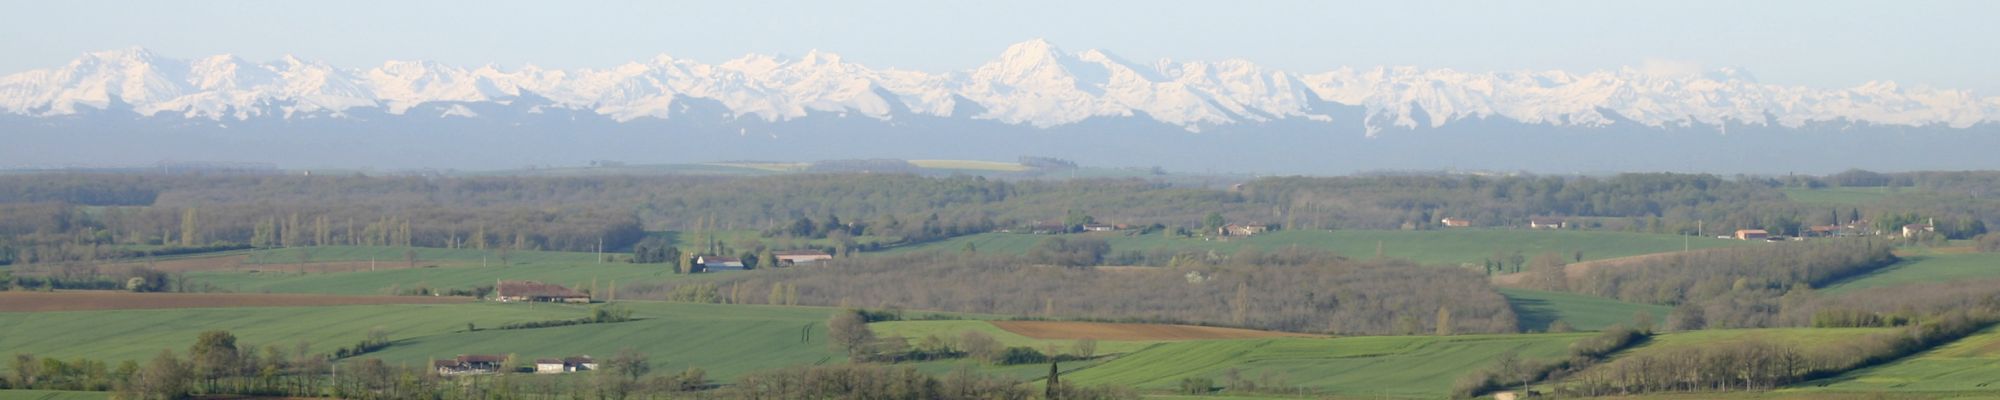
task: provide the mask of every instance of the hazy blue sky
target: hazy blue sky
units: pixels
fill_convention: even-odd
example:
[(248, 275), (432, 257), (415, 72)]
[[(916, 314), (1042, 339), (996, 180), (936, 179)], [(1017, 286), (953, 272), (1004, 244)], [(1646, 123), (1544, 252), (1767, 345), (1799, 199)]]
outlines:
[(799, 55), (811, 49), (834, 51), (862, 64), (939, 72), (968, 69), (993, 58), (1008, 44), (1041, 36), (1071, 51), (1100, 47), (1132, 60), (1243, 58), (1294, 72), (1313, 72), (1345, 66), (1410, 65), (1478, 71), (1534, 69), (1596, 70), (1644, 64), (1744, 68), (1771, 83), (1843, 88), (1871, 80), (1980, 90), (1985, 95), (2000, 94), (2000, 1), (1538, 1), (1534, 2), (1136, 1), (660, 1), (157, 1), (139, 2), (3, 0), (0, 9), (0, 73), (58, 66), (87, 51), (140, 45), (174, 58), (229, 53), (260, 62), (291, 53), (348, 67), (368, 67), (389, 59), (429, 59), (462, 65), (494, 63), (511, 68), (527, 62), (547, 67), (605, 67), (662, 54), (714, 63), (753, 52)]

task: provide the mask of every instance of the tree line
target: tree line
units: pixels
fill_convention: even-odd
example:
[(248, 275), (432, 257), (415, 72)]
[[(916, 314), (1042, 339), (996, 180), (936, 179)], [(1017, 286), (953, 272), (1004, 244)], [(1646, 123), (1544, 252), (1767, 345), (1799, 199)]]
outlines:
[(1019, 256), (936, 252), (831, 260), (822, 267), (784, 269), (722, 277), (712, 282), (670, 282), (627, 285), (619, 291), (639, 298), (715, 302), (734, 297), (742, 302), (756, 301), (754, 296), (730, 296), (717, 290), (753, 293), (783, 284), (787, 301), (805, 305), (917, 309), (1113, 321), (1193, 323), (1288, 331), (1359, 334), (1496, 333), (1517, 331), (1516, 317), (1505, 301), (1477, 272), (1446, 268), (1426, 268), (1405, 262), (1385, 260), (1355, 261), (1324, 252), (1293, 248), (1190, 263), (1178, 268), (1122, 270), (1036, 266)]

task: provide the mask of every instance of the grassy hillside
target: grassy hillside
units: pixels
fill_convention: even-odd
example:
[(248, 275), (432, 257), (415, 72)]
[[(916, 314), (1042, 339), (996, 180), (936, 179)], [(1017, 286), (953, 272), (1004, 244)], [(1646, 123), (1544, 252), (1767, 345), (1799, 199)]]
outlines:
[(1968, 254), (1942, 254), (1915, 256), (1897, 264), (1879, 270), (1873, 273), (1828, 286), (1826, 290), (1836, 292), (1867, 288), (1894, 286), (1902, 284), (2000, 278), (2000, 253), (1972, 253)]
[(417, 365), (432, 359), (464, 354), (514, 354), (526, 358), (555, 357), (584, 354), (605, 358), (628, 346), (647, 354), (656, 371), (678, 371), (692, 366), (706, 370), (711, 378), (726, 382), (747, 372), (791, 366), (846, 362), (844, 355), (831, 350), (825, 339), (824, 323), (831, 310), (818, 308), (635, 302), (627, 303), (643, 321), (518, 330), (484, 330), (476, 332), (450, 332), (412, 338), (373, 355), (390, 362)]
[(0, 390), (0, 400), (99, 400), (112, 398), (112, 393), (108, 392), (49, 391), (43, 390)]
[[(691, 366), (704, 368), (716, 379), (728, 380), (752, 370), (844, 361), (844, 356), (828, 350), (823, 324), (829, 309), (802, 307), (733, 306), (628, 301), (640, 321), (522, 330), (492, 330), (505, 323), (574, 318), (585, 316), (588, 307), (545, 304), (477, 304), (208, 309), (23, 313), (0, 313), (0, 346), (9, 352), (67, 359), (82, 357), (113, 361), (149, 359), (163, 349), (185, 350), (201, 331), (220, 329), (234, 332), (240, 345), (279, 344), (288, 350), (301, 340), (311, 343), (314, 352), (327, 352), (363, 339), (371, 328), (382, 328), (395, 343), (389, 348), (369, 355), (395, 364), (420, 365), (431, 359), (478, 353), (515, 354), (529, 358), (586, 354), (605, 358), (627, 345), (648, 354), (657, 371), (675, 371)], [(466, 333), (466, 323), (474, 323), (482, 330)]]
[[(1066, 351), (1074, 344), (1074, 340), (1040, 340), (1013, 333), (999, 328), (986, 321), (966, 320), (948, 320), (944, 321), (896, 321), (868, 324), (878, 336), (901, 335), (913, 341), (935, 334), (941, 337), (955, 340), (965, 332), (974, 331), (990, 335), (1006, 346), (1026, 346), (1040, 349), (1051, 344)], [(1133, 352), (1164, 341), (1118, 341), (1102, 340), (1097, 344), (1097, 354), (1103, 355)]]
[(420, 287), (439, 289), (490, 286), (498, 280), (533, 280), (569, 286), (589, 286), (594, 280), (603, 288), (609, 288), (613, 282), (620, 285), (687, 278), (690, 276), (677, 274), (667, 264), (587, 263), (572, 264), (531, 264), (481, 267), (477, 265), (395, 269), (365, 270), (350, 272), (295, 272), (209, 271), (187, 273), (187, 279), (198, 284), (208, 284), (228, 291), (243, 292), (353, 294), (388, 294)]
[(0, 350), (67, 359), (82, 357), (112, 361), (149, 359), (163, 349), (185, 350), (202, 331), (217, 329), (231, 330), (242, 344), (281, 344), (288, 349), (302, 341), (310, 343), (315, 352), (332, 352), (336, 347), (350, 345), (365, 338), (370, 329), (381, 328), (394, 340), (464, 330), (468, 322), (490, 327), (506, 323), (580, 317), (584, 312), (574, 307), (541, 306), (533, 307), (492, 303), (441, 305), (392, 305), (262, 308), (222, 308), (21, 313), (0, 313)]
[(1631, 325), (1637, 313), (1644, 311), (1652, 315), (1656, 327), (1672, 308), (1667, 306), (1626, 302), (1594, 296), (1567, 293), (1508, 288), (1499, 288), (1500, 293), (1507, 298), (1519, 317), (1521, 329), (1528, 331), (1546, 331), (1549, 325), (1558, 320), (1565, 321), (1577, 330), (1598, 330), (1614, 325)]
[(1455, 379), (1474, 369), (1483, 367), (1500, 354), (1511, 351), (1530, 358), (1552, 358), (1564, 355), (1569, 344), (1590, 334), (1539, 334), (1535, 335), (1509, 335), (1366, 337), (1323, 339), (1280, 339), (1201, 341), (1160, 344), (1063, 377), (1072, 383), (1128, 385), (1144, 389), (1170, 390), (1176, 388), (1183, 377), (1210, 377), (1222, 386), (1225, 372), (1234, 369), (1247, 380), (1270, 374), (1285, 387), (1302, 388), (1309, 392), (1355, 396), (1443, 397)]
[[(1700, 248), (1740, 245), (1746, 242), (1708, 238), (1692, 238), (1675, 235), (1590, 231), (1504, 229), (1468, 229), (1464, 230), (1410, 231), (1347, 230), (1335, 231), (1281, 231), (1265, 235), (1221, 241), (1212, 241), (1195, 238), (1170, 238), (1160, 234), (1129, 236), (1122, 233), (1094, 233), (1089, 235), (1106, 239), (1116, 252), (1162, 249), (1213, 251), (1227, 255), (1245, 248), (1274, 249), (1295, 246), (1324, 249), (1355, 258), (1373, 258), (1379, 242), (1384, 256), (1431, 264), (1479, 263), (1498, 252), (1511, 256), (1516, 250), (1529, 257), (1544, 252), (1556, 252), (1569, 257), (1582, 250), (1585, 260), (1612, 258), (1679, 250), (1685, 245)], [(979, 251), (1023, 253), (1050, 236), (1012, 233), (987, 233), (888, 250), (898, 252), (938, 249), (958, 251), (970, 243)]]
[[(386, 265), (406, 262), (406, 251), (414, 252), (420, 265), (447, 263), (478, 265), (483, 261), (490, 265), (500, 264), (500, 254), (498, 250), (428, 248), (420, 247), (354, 246), (323, 246), (251, 251), (247, 262), (255, 264), (289, 264), (299, 262), (302, 254), (308, 262), (351, 261), (375, 261)], [(510, 251), (507, 255), (510, 263), (520, 265), (593, 263), (596, 259), (596, 253), (575, 252), (528, 251)]]
[(1817, 390), (1852, 391), (1919, 392), (1989, 391), (1988, 394), (2000, 394), (2000, 325), (1948, 345), (1893, 363), (1855, 371), (1831, 379), (1809, 383)]

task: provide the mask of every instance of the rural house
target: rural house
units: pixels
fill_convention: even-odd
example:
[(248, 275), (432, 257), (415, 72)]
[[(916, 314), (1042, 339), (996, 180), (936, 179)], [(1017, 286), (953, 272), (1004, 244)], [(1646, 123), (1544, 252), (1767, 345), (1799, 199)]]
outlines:
[(1441, 220), (1440, 223), (1447, 227), (1471, 227), (1472, 221), (1468, 219), (1460, 218), (1446, 217)]
[(1252, 236), (1268, 232), (1268, 226), (1261, 224), (1249, 224), (1245, 225), (1231, 224), (1223, 227), (1221, 234), (1225, 236)]
[(432, 362), (434, 370), (439, 374), (448, 376), (498, 373), (505, 359), (503, 356), (493, 355), (459, 355), (452, 359), (436, 360)]
[(537, 359), (535, 364), (535, 373), (540, 374), (554, 374), (592, 370), (596, 369), (597, 364), (588, 356), (575, 356), (560, 359), (552, 358), (545, 358)]
[(830, 260), (834, 257), (825, 252), (816, 250), (786, 250), (784, 251), (776, 251), (772, 253), (778, 265), (795, 265)]
[(1558, 229), (1565, 228), (1567, 225), (1565, 220), (1559, 218), (1547, 217), (1541, 217), (1537, 218), (1531, 218), (1529, 226), (1532, 229)]
[(501, 281), (496, 283), (494, 295), (495, 299), (502, 302), (547, 302), (570, 303), (591, 303), (591, 297), (559, 285), (547, 284), (535, 281)]
[(1760, 229), (1740, 229), (1735, 232), (1735, 238), (1739, 240), (1769, 240), (1769, 235), (1767, 231)]
[(696, 264), (702, 266), (704, 271), (714, 272), (719, 271), (740, 271), (747, 270), (746, 266), (740, 259), (732, 257), (710, 256), (700, 256), (696, 258)]
[(1906, 224), (1901, 229), (1901, 236), (1908, 238), (1917, 236), (1927, 232), (1934, 232), (1935, 230), (1934, 226), (1929, 224)]
[(1083, 227), (1084, 231), (1095, 232), (1105, 232), (1114, 231), (1122, 229), (1119, 225), (1105, 224), (1084, 224)]

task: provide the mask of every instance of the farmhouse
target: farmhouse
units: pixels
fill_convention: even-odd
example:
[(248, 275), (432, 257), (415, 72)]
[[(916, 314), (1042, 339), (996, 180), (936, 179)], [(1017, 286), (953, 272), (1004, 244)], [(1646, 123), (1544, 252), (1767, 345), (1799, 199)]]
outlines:
[(552, 358), (542, 358), (536, 360), (535, 373), (540, 374), (553, 374), (593, 370), (598, 366), (589, 356), (574, 356), (560, 359)]
[(501, 281), (496, 283), (494, 298), (502, 302), (549, 302), (572, 303), (588, 303), (592, 300), (589, 296), (559, 285), (547, 284), (535, 281)]
[(1559, 229), (1564, 228), (1568, 225), (1565, 220), (1559, 218), (1547, 217), (1530, 218), (1529, 228), (1534, 229)]
[(1447, 227), (1471, 227), (1472, 221), (1468, 219), (1460, 218), (1446, 217), (1441, 220), (1440, 223)]
[(1769, 236), (1767, 231), (1759, 229), (1740, 229), (1735, 232), (1735, 238), (1739, 240), (1768, 240)]
[(1268, 232), (1268, 226), (1261, 224), (1249, 224), (1245, 225), (1231, 224), (1223, 227), (1221, 234), (1225, 236), (1252, 236)]
[(773, 256), (780, 265), (791, 265), (806, 264), (829, 260), (833, 258), (831, 255), (825, 252), (816, 250), (788, 250), (784, 251), (776, 251), (772, 253)]
[(498, 372), (505, 358), (497, 355), (459, 355), (452, 359), (436, 360), (432, 361), (433, 367), (438, 374), (450, 376), (460, 375), (489, 374)]
[(1906, 224), (1901, 229), (1901, 235), (1904, 237), (1915, 237), (1927, 232), (1934, 232), (1935, 230), (1934, 226), (1927, 224)]
[(1095, 232), (1106, 232), (1119, 230), (1123, 228), (1119, 225), (1105, 224), (1084, 224), (1083, 227), (1084, 231)]
[(711, 272), (720, 271), (742, 271), (747, 269), (745, 265), (740, 259), (732, 257), (710, 256), (698, 256), (695, 263), (702, 266), (703, 270)]
[(1831, 237), (1842, 236), (1843, 227), (1837, 225), (1819, 225), (1812, 226), (1805, 231), (1805, 236), (1812, 237)]

